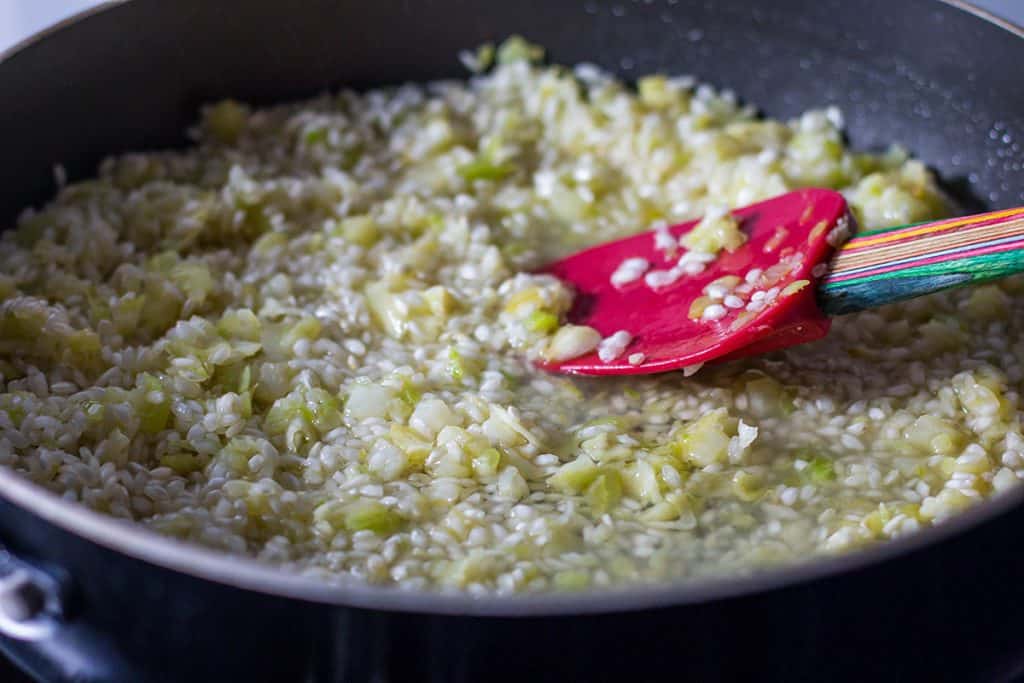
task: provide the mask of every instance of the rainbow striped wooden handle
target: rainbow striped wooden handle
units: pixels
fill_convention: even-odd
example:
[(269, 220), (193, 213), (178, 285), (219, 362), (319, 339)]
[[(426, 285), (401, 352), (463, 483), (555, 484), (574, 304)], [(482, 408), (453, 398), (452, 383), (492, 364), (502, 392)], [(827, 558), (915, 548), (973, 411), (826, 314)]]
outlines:
[(862, 233), (847, 242), (835, 255), (818, 291), (820, 305), (826, 314), (836, 315), (863, 310), (949, 288), (988, 281), (1024, 271), (1024, 207), (946, 220), (903, 226)]

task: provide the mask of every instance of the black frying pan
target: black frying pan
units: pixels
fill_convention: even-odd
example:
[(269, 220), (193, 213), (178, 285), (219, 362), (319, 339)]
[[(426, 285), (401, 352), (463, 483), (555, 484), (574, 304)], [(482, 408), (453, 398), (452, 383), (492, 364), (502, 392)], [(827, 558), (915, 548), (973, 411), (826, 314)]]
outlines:
[[(1024, 489), (974, 509), (947, 524), (863, 553), (739, 579), (588, 595), (482, 599), (331, 587), (155, 536), (66, 503), (4, 470), (0, 475), (0, 600), (0, 645), (37, 676), (46, 680), (289, 681), (782, 680), (1010, 680), (1024, 670), (1024, 504)], [(73, 179), (90, 173), (105, 153), (181, 144), (199, 102), (228, 95), (260, 103), (313, 94), (323, 89), (460, 75), (456, 51), (518, 32), (548, 47), (551, 59), (563, 63), (594, 61), (628, 78), (656, 70), (700, 75), (783, 117), (832, 102), (844, 108), (853, 145), (867, 149), (899, 140), (942, 173), (947, 186), (968, 209), (1024, 204), (1024, 89), (1021, 85), (1024, 33), (961, 6), (930, 0), (618, 0), (515, 0), (234, 1), (137, 0), (85, 15), (22, 46), (0, 60), (0, 221), (9, 226), (16, 210), (52, 194), (51, 165), (61, 161)]]

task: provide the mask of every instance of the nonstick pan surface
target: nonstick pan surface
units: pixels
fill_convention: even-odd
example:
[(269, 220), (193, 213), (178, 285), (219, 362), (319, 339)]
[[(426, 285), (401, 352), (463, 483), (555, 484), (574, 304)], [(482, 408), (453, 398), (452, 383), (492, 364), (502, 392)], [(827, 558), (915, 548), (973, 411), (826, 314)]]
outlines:
[[(743, 677), (816, 680), (823, 674), (897, 680), (929, 669), (936, 677), (990, 675), (1013, 668), (1024, 643), (1009, 630), (1024, 614), (1021, 491), (988, 503), (938, 528), (858, 554), (743, 578), (567, 597), (489, 598), (425, 595), (366, 587), (332, 587), (167, 540), (66, 503), (7, 472), (0, 472), (0, 540), (18, 557), (59, 577), (68, 587), (56, 637), (5, 641), (5, 647), (47, 678), (76, 673), (102, 679), (283, 680), (382, 677), (445, 680), (557, 675), (603, 679), (630, 674), (648, 679), (689, 671), (697, 681)], [(279, 3), (135, 0), (86, 14), (18, 48), (0, 62), (0, 139), (6, 163), (0, 165), (0, 219), (8, 226), (18, 210), (53, 193), (52, 166), (62, 162), (72, 179), (89, 175), (103, 156), (121, 151), (181, 145), (201, 102), (225, 96), (266, 104), (328, 90), (463, 75), (457, 51), (518, 32), (544, 45), (555, 63), (595, 62), (629, 79), (650, 72), (691, 73), (760, 105), (774, 118), (831, 103), (843, 108), (852, 145), (870, 150), (898, 140), (939, 172), (950, 191), (968, 209), (1024, 204), (1024, 95), (1017, 66), (1024, 61), (1021, 33), (937, 0), (780, 0), (773, 2), (670, 0), (630, 2), (542, 0), (508, 3), (461, 0)], [(225, 658), (236, 647), (247, 656)]]

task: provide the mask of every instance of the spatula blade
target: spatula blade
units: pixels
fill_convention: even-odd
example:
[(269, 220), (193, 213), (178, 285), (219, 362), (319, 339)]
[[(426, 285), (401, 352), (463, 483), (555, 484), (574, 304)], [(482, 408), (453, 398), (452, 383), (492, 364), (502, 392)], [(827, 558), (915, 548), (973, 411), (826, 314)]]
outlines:
[[(641, 258), (650, 263), (650, 271), (671, 269), (686, 251), (681, 247), (671, 256), (656, 247), (654, 232), (646, 232), (578, 252), (543, 269), (575, 287), (576, 297), (568, 318), (571, 323), (591, 326), (606, 337), (622, 329), (633, 337), (625, 351), (611, 362), (603, 362), (595, 352), (560, 363), (540, 362), (539, 366), (555, 372), (591, 375), (651, 374), (768, 351), (821, 338), (829, 329), (829, 319), (819, 311), (814, 294), (822, 269), (853, 223), (842, 195), (829, 190), (803, 189), (732, 211), (748, 240), (733, 252), (724, 251), (700, 273), (682, 276), (667, 286), (652, 288), (642, 277), (626, 284), (612, 285), (612, 275), (627, 258)], [(726, 310), (713, 309), (713, 315), (690, 317), (694, 300), (707, 295), (706, 286), (730, 274), (742, 280), (732, 293), (743, 303), (742, 307), (727, 307), (723, 298), (712, 302)], [(668, 229), (675, 240), (693, 229), (699, 221), (690, 221)], [(736, 306), (737, 298), (727, 303)]]

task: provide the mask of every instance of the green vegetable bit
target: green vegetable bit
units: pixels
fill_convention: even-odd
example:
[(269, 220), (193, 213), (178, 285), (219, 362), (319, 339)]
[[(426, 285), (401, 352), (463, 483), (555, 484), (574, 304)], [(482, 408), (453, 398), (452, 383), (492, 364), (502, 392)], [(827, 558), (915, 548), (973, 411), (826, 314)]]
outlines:
[(507, 64), (520, 61), (525, 61), (531, 63), (537, 63), (543, 60), (545, 52), (543, 47), (530, 43), (522, 37), (514, 34), (504, 41), (498, 48), (496, 58), (498, 64)]
[(811, 460), (802, 472), (805, 478), (811, 483), (820, 485), (836, 480), (836, 474), (833, 462), (827, 458), (819, 456)]
[(470, 182), (479, 180), (492, 181), (500, 181), (509, 175), (514, 171), (514, 167), (508, 164), (499, 163), (495, 163), (489, 159), (480, 156), (479, 158), (458, 167), (457, 172), (466, 180)]

